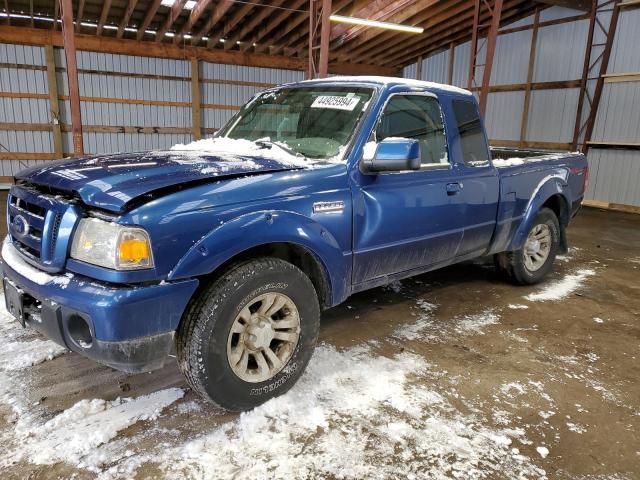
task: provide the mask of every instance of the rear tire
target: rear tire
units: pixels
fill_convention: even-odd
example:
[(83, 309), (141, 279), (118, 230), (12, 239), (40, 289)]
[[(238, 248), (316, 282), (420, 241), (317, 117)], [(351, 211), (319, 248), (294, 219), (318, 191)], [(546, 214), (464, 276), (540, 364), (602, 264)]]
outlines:
[(509, 280), (517, 284), (524, 285), (536, 284), (543, 280), (552, 270), (555, 259), (560, 247), (561, 233), (558, 219), (553, 211), (547, 208), (542, 208), (536, 217), (529, 231), (523, 248), (516, 251), (499, 253), (494, 258), (495, 264), (499, 271), (505, 275)]
[(177, 332), (177, 353), (178, 363), (190, 386), (204, 398), (227, 410), (236, 411), (249, 410), (289, 390), (303, 373), (313, 353), (319, 332), (320, 309), (317, 294), (310, 280), (300, 269), (285, 261), (275, 258), (261, 258), (237, 264), (203, 289), (190, 305)]

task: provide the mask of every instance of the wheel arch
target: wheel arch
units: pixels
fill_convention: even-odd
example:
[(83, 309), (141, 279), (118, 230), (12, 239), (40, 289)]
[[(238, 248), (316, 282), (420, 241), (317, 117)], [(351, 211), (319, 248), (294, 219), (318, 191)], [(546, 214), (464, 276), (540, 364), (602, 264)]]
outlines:
[(512, 239), (511, 243), (507, 250), (512, 251), (518, 250), (522, 248), (526, 239), (528, 231), (530, 230), (537, 215), (542, 208), (549, 208), (557, 216), (560, 227), (560, 237), (561, 251), (565, 252), (567, 248), (566, 229), (570, 219), (570, 203), (567, 183), (565, 177), (556, 175), (546, 178), (542, 181), (534, 192), (524, 213), (523, 219)]
[(270, 257), (280, 258), (291, 263), (301, 269), (311, 280), (317, 292), (321, 306), (328, 307), (339, 303), (348, 296), (350, 273), (350, 260), (343, 255), (335, 238), (321, 225), (309, 218), (293, 212), (275, 212), (271, 211), (248, 214), (219, 226), (197, 242), (178, 263), (169, 275), (170, 280), (195, 277), (206, 279), (218, 276), (232, 265), (255, 258)]

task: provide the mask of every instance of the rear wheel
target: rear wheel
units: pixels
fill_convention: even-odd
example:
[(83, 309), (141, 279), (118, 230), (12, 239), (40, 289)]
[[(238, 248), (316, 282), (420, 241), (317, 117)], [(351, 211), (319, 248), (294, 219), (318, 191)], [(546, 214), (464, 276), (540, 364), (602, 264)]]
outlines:
[(276, 258), (263, 258), (242, 263), (233, 267), (203, 290), (193, 302), (185, 316), (177, 334), (177, 353), (179, 365), (193, 389), (205, 398), (225, 409), (235, 411), (248, 410), (290, 389), (302, 374), (313, 352), (318, 336), (320, 312), (317, 294), (309, 278), (294, 265)]
[(504, 252), (496, 255), (495, 262), (499, 270), (508, 276), (510, 280), (518, 284), (534, 284), (540, 282), (552, 269), (560, 244), (560, 228), (558, 220), (554, 212), (547, 208), (542, 208), (536, 217), (528, 233), (523, 248), (512, 252)]

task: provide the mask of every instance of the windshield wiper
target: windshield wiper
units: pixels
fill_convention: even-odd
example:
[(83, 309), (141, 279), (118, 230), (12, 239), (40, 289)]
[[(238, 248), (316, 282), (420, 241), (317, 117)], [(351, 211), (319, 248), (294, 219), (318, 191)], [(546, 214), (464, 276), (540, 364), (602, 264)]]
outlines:
[(271, 148), (272, 146), (276, 146), (288, 153), (295, 156), (300, 157), (305, 157), (302, 154), (290, 148), (286, 147), (280, 143), (269, 140), (259, 139), (252, 142), (261, 147), (266, 148)]

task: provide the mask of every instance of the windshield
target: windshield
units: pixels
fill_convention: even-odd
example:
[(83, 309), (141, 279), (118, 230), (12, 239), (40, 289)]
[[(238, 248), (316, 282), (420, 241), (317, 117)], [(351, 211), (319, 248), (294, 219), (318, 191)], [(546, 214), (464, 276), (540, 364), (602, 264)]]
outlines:
[(349, 142), (362, 115), (373, 93), (373, 89), (349, 86), (342, 87), (307, 87), (285, 88), (265, 92), (240, 110), (220, 132), (220, 136), (235, 139), (244, 139), (264, 144), (275, 141), (279, 146), (296, 154), (318, 159), (328, 159), (341, 155)]

